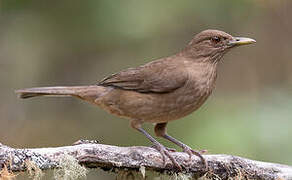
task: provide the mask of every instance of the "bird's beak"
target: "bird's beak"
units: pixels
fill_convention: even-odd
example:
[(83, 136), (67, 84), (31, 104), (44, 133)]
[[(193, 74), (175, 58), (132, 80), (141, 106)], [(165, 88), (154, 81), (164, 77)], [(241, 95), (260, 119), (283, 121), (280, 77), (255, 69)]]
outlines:
[(257, 42), (253, 39), (244, 37), (234, 37), (233, 39), (228, 42), (228, 46), (232, 46), (230, 47), (237, 46), (251, 44)]

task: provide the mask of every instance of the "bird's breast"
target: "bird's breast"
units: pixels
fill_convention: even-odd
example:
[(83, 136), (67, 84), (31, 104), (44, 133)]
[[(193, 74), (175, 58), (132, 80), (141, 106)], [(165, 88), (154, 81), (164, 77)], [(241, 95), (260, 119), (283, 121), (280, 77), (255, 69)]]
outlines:
[(170, 111), (171, 113), (173, 110), (174, 117), (177, 119), (187, 115), (196, 110), (205, 102), (212, 92), (215, 86), (216, 77), (217, 77), (215, 69), (211, 69), (207, 71), (202, 71), (202, 69), (199, 70), (201, 71), (191, 72), (190, 75), (188, 82), (180, 89), (176, 92), (172, 94), (172, 98), (169, 99), (173, 99), (175, 103)]

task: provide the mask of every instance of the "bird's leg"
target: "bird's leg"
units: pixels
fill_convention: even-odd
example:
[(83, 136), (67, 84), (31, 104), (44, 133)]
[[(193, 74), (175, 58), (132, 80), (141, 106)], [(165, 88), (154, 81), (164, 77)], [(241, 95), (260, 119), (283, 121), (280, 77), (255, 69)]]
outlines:
[(141, 123), (138, 121), (131, 121), (131, 127), (132, 127), (137, 130), (144, 134), (153, 144), (154, 148), (159, 151), (162, 156), (164, 165), (165, 166), (166, 161), (166, 157), (168, 157), (177, 168), (181, 171), (182, 171), (182, 168), (175, 159), (165, 147), (155, 139), (141, 127)]
[(188, 146), (172, 137), (167, 134), (166, 127), (167, 123), (159, 123), (155, 125), (155, 133), (158, 137), (162, 137), (172, 142), (182, 148), (184, 152), (186, 152), (189, 156), (189, 161), (191, 161), (192, 154), (193, 155), (195, 155), (199, 157), (204, 164), (207, 170), (207, 163), (206, 161), (201, 154), (202, 153), (203, 153), (202, 151), (198, 151), (194, 150)]

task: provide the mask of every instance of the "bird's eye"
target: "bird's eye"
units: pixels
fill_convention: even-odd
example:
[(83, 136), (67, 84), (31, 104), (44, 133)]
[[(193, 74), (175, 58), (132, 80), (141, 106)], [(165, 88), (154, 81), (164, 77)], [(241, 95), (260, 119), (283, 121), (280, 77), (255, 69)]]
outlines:
[(211, 38), (211, 42), (212, 41), (216, 43), (220, 42), (222, 40), (217, 36), (215, 36)]

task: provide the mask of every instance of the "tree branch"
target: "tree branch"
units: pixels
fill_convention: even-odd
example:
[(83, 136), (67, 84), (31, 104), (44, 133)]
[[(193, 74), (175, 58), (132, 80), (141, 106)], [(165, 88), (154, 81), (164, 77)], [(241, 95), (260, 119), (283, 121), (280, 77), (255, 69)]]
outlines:
[[(115, 169), (122, 170), (126, 168), (129, 171), (139, 171), (142, 167), (150, 171), (175, 173), (177, 170), (168, 159), (165, 166), (163, 166), (162, 158), (159, 152), (152, 148), (148, 147), (120, 147), (94, 143), (87, 141), (80, 144), (69, 146), (49, 148), (42, 148), (20, 149), (13, 148), (0, 144), (0, 170), (5, 168), (12, 172), (26, 171), (30, 168), (27, 162), (31, 162), (39, 169), (44, 170), (60, 168), (60, 162), (67, 156), (74, 157), (80, 165), (90, 168), (101, 168), (105, 170), (111, 170)], [(235, 156), (227, 155), (204, 155), (204, 158), (208, 161), (209, 168), (206, 172), (204, 166), (196, 156), (193, 156), (191, 163), (188, 164), (185, 162), (188, 158), (188, 154), (181, 152), (172, 152), (173, 155), (177, 161), (177, 162), (181, 164), (184, 170), (183, 173), (191, 176), (197, 178), (204, 176), (211, 179), (215, 177), (222, 179), (227, 179), (231, 177), (240, 177), (243, 179), (262, 179), (266, 180), (283, 179), (292, 179), (292, 167), (290, 166), (251, 160)]]

